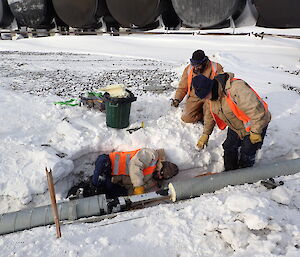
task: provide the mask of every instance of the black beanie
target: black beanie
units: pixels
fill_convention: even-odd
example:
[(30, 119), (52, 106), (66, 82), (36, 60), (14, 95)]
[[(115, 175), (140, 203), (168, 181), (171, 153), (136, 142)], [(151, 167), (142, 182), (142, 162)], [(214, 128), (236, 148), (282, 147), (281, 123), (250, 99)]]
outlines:
[(193, 52), (192, 58), (193, 60), (202, 61), (204, 59), (205, 55), (204, 51), (200, 50), (195, 50), (197, 51)]
[(196, 66), (196, 65), (200, 65), (206, 63), (206, 62), (208, 59), (209, 58), (205, 55), (204, 51), (200, 50), (196, 50), (193, 54), (191, 59), (190, 60), (191, 65)]

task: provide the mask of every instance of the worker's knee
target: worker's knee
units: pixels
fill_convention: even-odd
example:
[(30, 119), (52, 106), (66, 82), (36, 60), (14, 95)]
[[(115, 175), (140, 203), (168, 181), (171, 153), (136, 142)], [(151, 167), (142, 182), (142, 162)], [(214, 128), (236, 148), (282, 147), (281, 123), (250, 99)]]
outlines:
[(188, 114), (184, 114), (181, 116), (181, 120), (186, 123), (196, 123), (200, 121), (203, 121), (203, 117), (199, 116), (201, 115), (193, 116)]

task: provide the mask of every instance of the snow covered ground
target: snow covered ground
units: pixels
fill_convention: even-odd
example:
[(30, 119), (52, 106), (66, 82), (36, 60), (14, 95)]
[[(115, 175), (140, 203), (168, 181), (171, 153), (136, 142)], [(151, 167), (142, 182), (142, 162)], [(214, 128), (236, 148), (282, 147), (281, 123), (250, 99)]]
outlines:
[[(179, 165), (180, 173), (176, 179), (182, 179), (210, 171), (222, 172), (222, 145), (227, 133), (215, 129), (206, 150), (198, 151), (195, 146), (202, 131), (202, 124), (185, 124), (180, 120), (183, 104), (177, 109), (170, 107), (170, 100), (173, 96), (182, 72), (194, 50), (203, 49), (211, 59), (222, 64), (225, 71), (235, 72), (236, 77), (244, 79), (268, 102), (272, 117), (264, 144), (257, 156), (257, 165), (288, 159), (300, 158), (300, 40), (275, 37), (233, 36), (149, 35), (127, 35), (118, 37), (106, 36), (61, 36), (0, 42), (0, 213), (48, 203), (47, 184), (44, 170), (46, 166), (53, 170), (58, 201), (65, 200), (67, 190), (79, 179), (92, 174), (94, 162), (98, 154), (115, 150), (133, 150), (141, 147), (164, 148), (168, 159)], [(62, 227), (63, 238), (55, 240), (55, 227), (43, 227), (0, 237), (1, 256), (197, 256), (300, 256), (300, 173), (292, 176), (281, 178), (286, 184), (273, 190), (267, 190), (258, 183), (234, 187), (228, 187), (213, 194), (206, 194), (198, 198), (170, 205), (162, 205), (138, 211), (124, 213), (113, 219), (91, 224), (66, 225)], [(132, 103), (130, 122), (130, 127), (135, 127), (144, 122), (146, 127), (130, 134), (126, 130), (109, 129), (105, 124), (105, 114), (82, 107), (57, 106), (52, 103), (78, 97), (83, 93), (94, 91), (103, 86), (123, 82), (137, 97), (137, 101)], [(274, 32), (300, 35), (300, 29), (288, 30), (278, 30)], [(241, 28), (241, 32), (258, 32), (258, 28)]]

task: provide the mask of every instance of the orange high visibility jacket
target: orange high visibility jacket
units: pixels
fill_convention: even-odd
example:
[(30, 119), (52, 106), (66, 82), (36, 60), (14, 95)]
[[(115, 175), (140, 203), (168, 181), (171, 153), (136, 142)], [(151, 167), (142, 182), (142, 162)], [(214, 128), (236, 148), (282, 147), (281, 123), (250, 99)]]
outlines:
[[(230, 95), (230, 94), (229, 90), (226, 97), (225, 95), (225, 98), (230, 108), (236, 117), (244, 123), (245, 129), (248, 132), (250, 132), (251, 128), (251, 119), (241, 110), (238, 107)], [(227, 124), (221, 119), (220, 119), (218, 115), (212, 112), (211, 101), (209, 101), (210, 105), (210, 111), (218, 127), (222, 130), (224, 130), (227, 126)], [(263, 104), (266, 112), (268, 112), (268, 106), (266, 102), (262, 100), (260, 96), (255, 92), (255, 90), (250, 87), (251, 90), (255, 93), (257, 97)], [(231, 82), (240, 79), (235, 78), (233, 78), (229, 81)]]
[[(116, 175), (125, 175), (129, 176), (129, 163), (131, 159), (137, 152), (141, 150), (141, 149), (125, 152), (113, 152), (109, 154), (110, 162), (111, 160), (112, 170), (111, 175), (115, 176)], [(159, 160), (154, 160), (150, 165), (150, 166), (144, 169), (143, 172), (144, 176), (151, 174), (155, 171), (157, 162)]]
[[(189, 97), (190, 93), (192, 84), (193, 74), (194, 67), (191, 66), (193, 65), (189, 65), (189, 69), (187, 70), (188, 74), (188, 84), (187, 82), (188, 90), (187, 94)], [(217, 69), (217, 63), (210, 61), (210, 63), (212, 71), (212, 77), (213, 79), (216, 75)]]

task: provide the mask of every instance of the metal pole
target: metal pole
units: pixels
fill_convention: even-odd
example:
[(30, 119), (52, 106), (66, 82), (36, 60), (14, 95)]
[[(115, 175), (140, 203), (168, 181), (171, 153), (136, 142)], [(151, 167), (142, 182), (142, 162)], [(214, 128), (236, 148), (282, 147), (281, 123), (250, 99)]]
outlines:
[(57, 207), (56, 199), (55, 195), (55, 191), (53, 181), (52, 170), (48, 171), (47, 166), (45, 169), (47, 177), (48, 185), (51, 201), (52, 209), (54, 220), (56, 227), (56, 232), (57, 238), (60, 238), (61, 236), (61, 232), (60, 228), (59, 217)]

